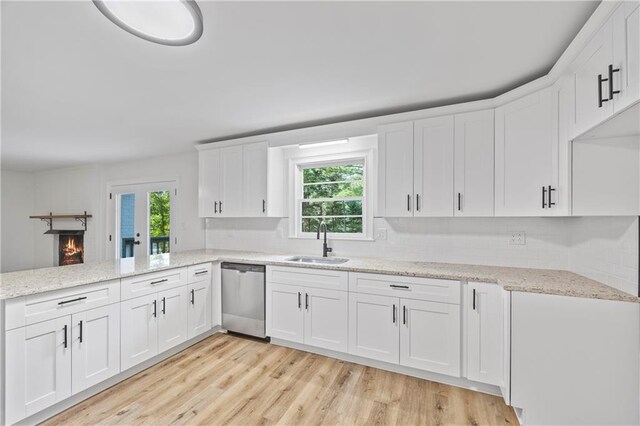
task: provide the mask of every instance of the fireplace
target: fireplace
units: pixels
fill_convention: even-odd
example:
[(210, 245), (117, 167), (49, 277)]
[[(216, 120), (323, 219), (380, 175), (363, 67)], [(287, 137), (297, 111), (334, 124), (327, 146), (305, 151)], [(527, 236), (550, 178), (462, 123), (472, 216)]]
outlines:
[(84, 260), (84, 235), (80, 234), (60, 234), (58, 242), (58, 266), (77, 264), (81, 264)]

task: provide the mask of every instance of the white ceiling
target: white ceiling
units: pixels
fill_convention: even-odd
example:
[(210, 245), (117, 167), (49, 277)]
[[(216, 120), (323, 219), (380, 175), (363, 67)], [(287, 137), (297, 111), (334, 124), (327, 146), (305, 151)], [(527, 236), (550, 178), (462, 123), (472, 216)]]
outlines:
[(547, 73), (598, 4), (593, 2), (473, 2), (347, 3), (199, 2), (204, 18), (204, 34), (196, 44), (184, 47), (161, 46), (132, 36), (111, 23), (89, 1), (55, 2), (2, 1), (2, 165), (6, 169), (32, 171), (90, 163), (115, 161), (187, 151), (201, 141), (383, 114), (490, 97)]

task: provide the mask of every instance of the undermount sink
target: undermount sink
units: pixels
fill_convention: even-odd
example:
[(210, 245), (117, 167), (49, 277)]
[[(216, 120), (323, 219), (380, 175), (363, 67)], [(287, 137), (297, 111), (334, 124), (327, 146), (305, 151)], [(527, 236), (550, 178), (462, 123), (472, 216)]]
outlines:
[(350, 259), (342, 258), (319, 257), (303, 256), (296, 256), (285, 259), (286, 261), (302, 263), (319, 264), (341, 264), (346, 262)]

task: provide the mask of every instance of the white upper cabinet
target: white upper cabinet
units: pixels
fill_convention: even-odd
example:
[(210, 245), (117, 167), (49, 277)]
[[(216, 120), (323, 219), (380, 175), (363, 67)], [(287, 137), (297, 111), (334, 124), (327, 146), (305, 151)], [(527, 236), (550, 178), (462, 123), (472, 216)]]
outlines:
[(494, 212), (494, 110), (489, 110), (455, 115), (454, 188), (454, 216), (493, 216)]
[(284, 161), (281, 148), (269, 148), (268, 142), (255, 143), (203, 150), (199, 152), (199, 217), (282, 217), (284, 209), (283, 195), (284, 181)]
[(243, 146), (233, 146), (220, 149), (220, 197), (218, 207), (218, 215), (221, 217), (236, 217), (242, 215), (243, 183)]
[(413, 216), (413, 202), (414, 180), (413, 168), (414, 158), (414, 140), (413, 121), (403, 123), (397, 123), (380, 126), (378, 130), (379, 162), (379, 188), (378, 199), (379, 205), (378, 212), (381, 216), (392, 217), (406, 217)]
[(626, 1), (615, 11), (612, 18), (613, 26), (613, 68), (621, 70), (613, 75), (613, 90), (621, 92), (613, 95), (613, 105), (614, 111), (620, 111), (640, 98), (640, 1)]
[(453, 216), (454, 167), (454, 116), (445, 116), (415, 121), (413, 126), (414, 130), (413, 151), (414, 191), (413, 206), (414, 216), (431, 216), (442, 217)]
[(573, 63), (571, 67), (575, 88), (575, 120), (571, 135), (577, 136), (599, 124), (610, 116), (637, 101), (640, 97), (640, 10), (638, 1), (628, 1), (622, 3), (592, 38)]
[(220, 198), (220, 151), (218, 148), (199, 152), (199, 217), (211, 217), (218, 214), (218, 205)]
[(558, 139), (554, 128), (557, 124), (557, 103), (552, 101), (553, 88), (547, 88), (495, 109), (495, 216), (550, 216), (562, 214), (565, 210), (558, 198)]

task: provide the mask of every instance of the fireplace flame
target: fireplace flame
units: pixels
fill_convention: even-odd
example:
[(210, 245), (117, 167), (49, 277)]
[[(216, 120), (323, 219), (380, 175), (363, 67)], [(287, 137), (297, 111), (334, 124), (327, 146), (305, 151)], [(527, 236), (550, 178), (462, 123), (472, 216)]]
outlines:
[(80, 236), (60, 236), (59, 253), (59, 266), (72, 264), (83, 263), (83, 238)]

